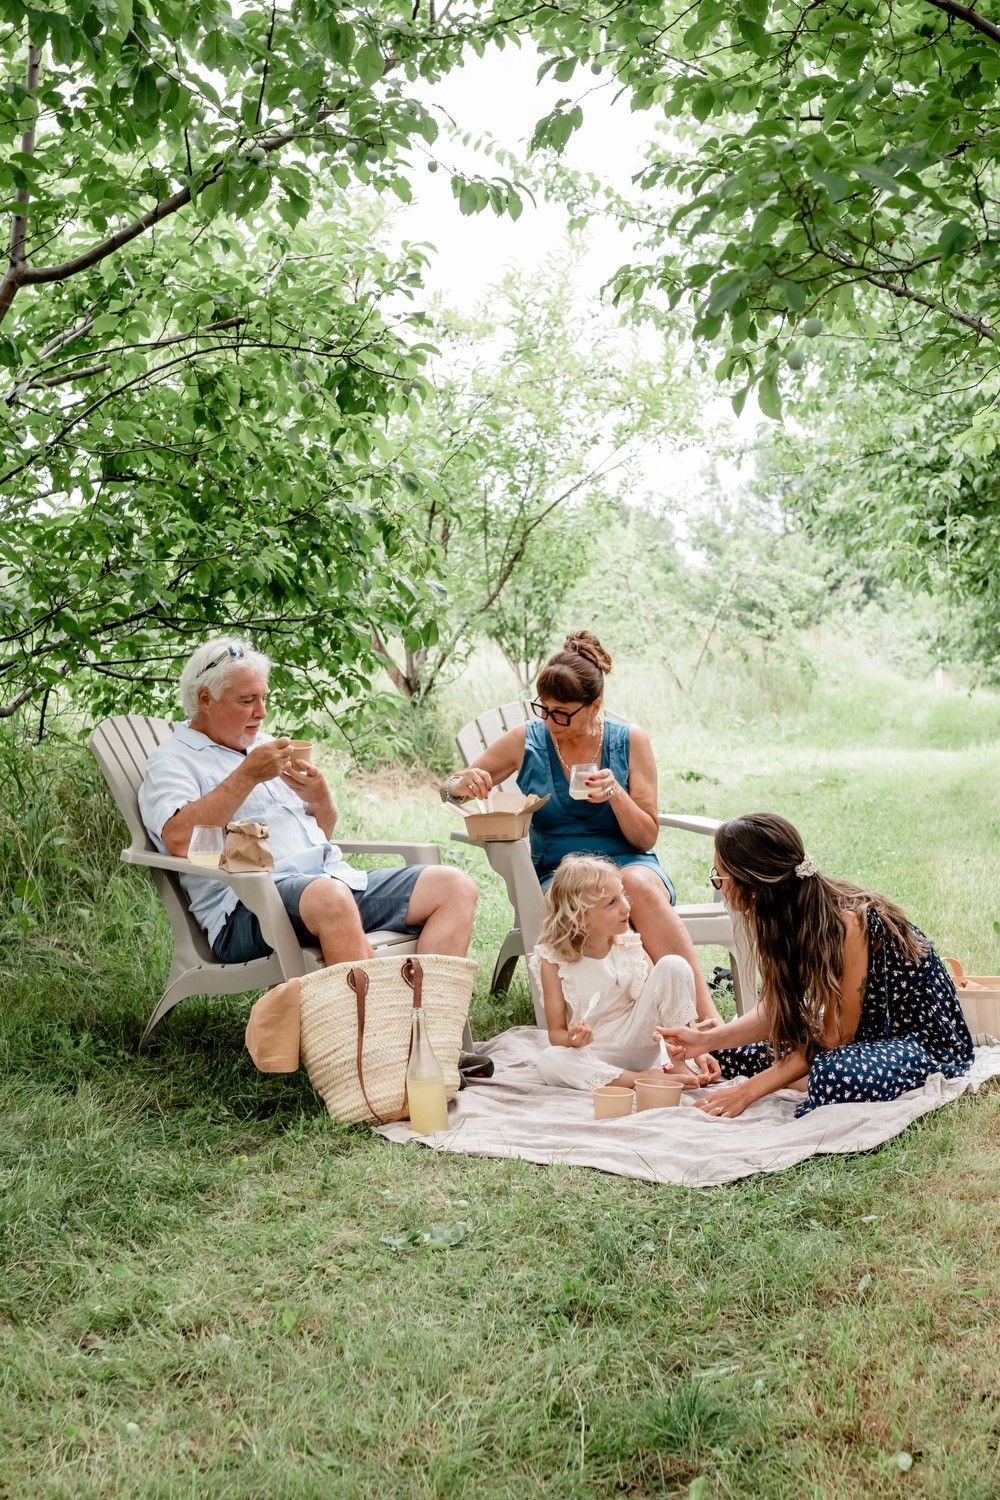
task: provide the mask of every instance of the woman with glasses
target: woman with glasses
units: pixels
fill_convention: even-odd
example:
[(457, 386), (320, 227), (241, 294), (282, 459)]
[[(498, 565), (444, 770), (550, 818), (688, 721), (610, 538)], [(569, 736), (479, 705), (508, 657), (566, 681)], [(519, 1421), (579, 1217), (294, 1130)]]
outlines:
[[(495, 785), (514, 775), (521, 792), (550, 798), (533, 816), (530, 834), (532, 860), (544, 890), (566, 854), (601, 854), (619, 868), (634, 926), (652, 963), (670, 953), (684, 956), (694, 972), (698, 1018), (718, 1018), (688, 933), (674, 910), (675, 892), (654, 851), (658, 836), (657, 773), (649, 736), (637, 726), (606, 717), (603, 711), (604, 679), (611, 669), (611, 657), (592, 633), (581, 631), (571, 634), (543, 668), (537, 680), (531, 719), (500, 736), (471, 766), (450, 776), (442, 786), (442, 797), (453, 802), (485, 797)], [(573, 766), (592, 765), (591, 772), (572, 777)]]

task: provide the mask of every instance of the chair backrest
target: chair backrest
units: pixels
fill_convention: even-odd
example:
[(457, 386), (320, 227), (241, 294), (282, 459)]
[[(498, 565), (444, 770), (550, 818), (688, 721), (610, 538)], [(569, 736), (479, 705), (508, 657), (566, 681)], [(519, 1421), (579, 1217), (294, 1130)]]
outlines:
[(89, 746), (103, 773), (116, 803), (132, 834), (134, 845), (150, 851), (154, 847), (142, 822), (138, 804), (138, 793), (146, 772), (147, 763), (151, 752), (171, 734), (171, 726), (166, 720), (138, 715), (121, 715), (105, 719), (97, 725), (90, 737)]
[[(469, 765), (506, 731), (526, 722), (530, 715), (530, 704), (528, 700), (519, 700), (503, 704), (498, 708), (489, 710), (462, 728), (456, 737), (457, 744), (465, 765)], [(499, 785), (502, 791), (517, 791), (516, 778), (512, 776)]]
[[(506, 731), (526, 722), (531, 716), (530, 700), (518, 700), (487, 711), (461, 729), (455, 738), (466, 767), (475, 760)], [(516, 774), (499, 785), (502, 791), (517, 791)], [(621, 716), (605, 711), (605, 717), (612, 722), (623, 722)]]
[[(163, 719), (139, 715), (119, 715), (102, 720), (91, 734), (88, 745), (103, 773), (116, 804), (131, 832), (133, 847), (149, 851), (155, 848), (142, 821), (138, 803), (138, 792), (144, 778), (149, 755), (173, 732), (170, 723)], [(202, 928), (192, 915), (177, 875), (171, 871), (150, 870), (154, 885), (167, 913), (177, 946), (187, 952), (193, 949), (200, 963), (214, 962)]]

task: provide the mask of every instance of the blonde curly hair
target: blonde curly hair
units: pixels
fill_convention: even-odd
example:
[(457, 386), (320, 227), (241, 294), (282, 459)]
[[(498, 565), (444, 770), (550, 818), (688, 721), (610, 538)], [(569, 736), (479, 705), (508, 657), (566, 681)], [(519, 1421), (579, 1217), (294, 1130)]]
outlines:
[(569, 961), (576, 960), (582, 955), (588, 934), (586, 915), (606, 894), (609, 876), (619, 876), (618, 868), (609, 860), (599, 856), (569, 855), (560, 862), (546, 894), (546, 915), (538, 941), (548, 946), (560, 957)]

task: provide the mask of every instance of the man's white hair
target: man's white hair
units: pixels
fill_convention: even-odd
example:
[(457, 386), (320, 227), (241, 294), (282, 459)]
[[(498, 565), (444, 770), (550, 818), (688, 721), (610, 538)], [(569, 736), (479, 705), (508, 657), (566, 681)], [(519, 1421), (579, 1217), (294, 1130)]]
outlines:
[(261, 673), (267, 680), (271, 665), (269, 658), (254, 649), (248, 640), (234, 636), (222, 636), (200, 646), (191, 656), (182, 671), (179, 684), (182, 707), (186, 718), (192, 719), (198, 711), (198, 692), (203, 687), (207, 688), (212, 698), (216, 699), (221, 695), (232, 672), (238, 669), (250, 668)]

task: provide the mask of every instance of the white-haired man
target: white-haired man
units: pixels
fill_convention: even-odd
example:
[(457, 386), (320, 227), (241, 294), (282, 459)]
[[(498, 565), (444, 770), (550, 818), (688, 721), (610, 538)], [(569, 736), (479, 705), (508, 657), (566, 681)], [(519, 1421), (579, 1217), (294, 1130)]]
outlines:
[[(184, 858), (196, 825), (223, 826), (235, 819), (267, 823), (276, 885), (301, 942), (318, 943), (327, 964), (373, 955), (366, 932), (389, 930), (417, 934), (420, 951), (464, 956), (468, 949), (477, 894), (475, 884), (464, 872), (442, 865), (412, 866), (364, 872), (351, 867), (330, 839), (339, 813), (325, 777), (315, 766), (292, 758), (289, 739), (261, 733), (267, 707), (270, 662), (243, 639), (224, 637), (199, 647), (187, 662), (180, 679), (181, 702), (187, 719), (150, 757), (139, 800), (143, 820), (158, 849)], [(217, 957), (226, 962), (243, 962), (270, 953), (257, 920), (227, 885), (210, 879), (181, 877), (192, 909)]]

